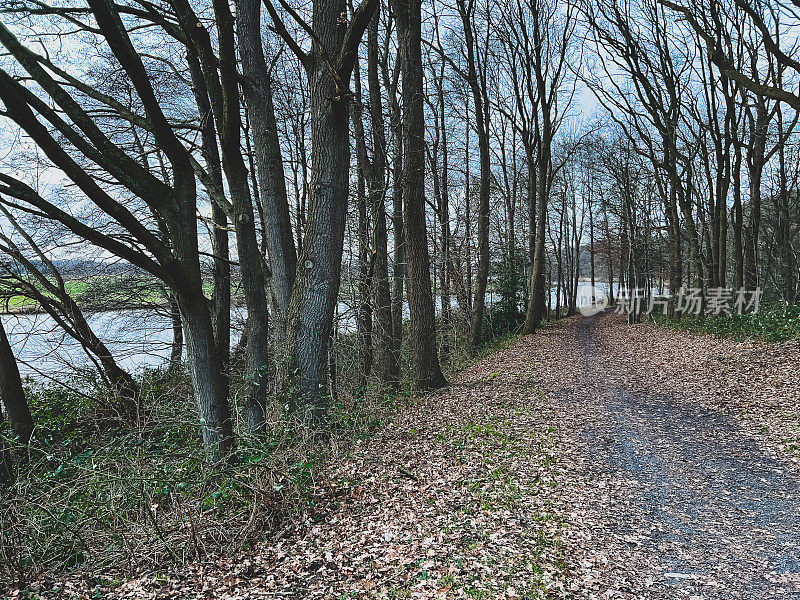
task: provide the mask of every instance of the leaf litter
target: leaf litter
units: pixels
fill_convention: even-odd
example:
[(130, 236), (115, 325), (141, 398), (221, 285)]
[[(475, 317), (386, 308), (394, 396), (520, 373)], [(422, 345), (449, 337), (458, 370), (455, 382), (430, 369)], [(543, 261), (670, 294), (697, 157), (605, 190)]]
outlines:
[[(800, 594), (800, 510), (798, 468), (800, 392), (795, 372), (800, 360), (798, 345), (737, 342), (647, 325), (628, 327), (618, 314), (557, 322), (470, 367), (448, 388), (421, 398), (381, 431), (329, 465), (327, 475), (309, 490), (307, 502), (285, 529), (246, 554), (183, 566), (114, 585), (78, 580), (59, 580), (60, 597), (215, 599), (266, 598), (680, 598), (685, 599), (792, 598)], [(52, 580), (35, 588), (43, 592), (55, 585)]]

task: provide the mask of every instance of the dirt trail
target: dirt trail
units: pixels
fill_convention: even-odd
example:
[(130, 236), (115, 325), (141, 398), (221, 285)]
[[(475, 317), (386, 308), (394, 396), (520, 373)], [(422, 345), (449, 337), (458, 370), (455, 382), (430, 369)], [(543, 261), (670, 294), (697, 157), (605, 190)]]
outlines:
[[(563, 329), (563, 352), (571, 354), (572, 388), (558, 390), (553, 376), (549, 395), (564, 418), (562, 446), (573, 461), (563, 475), (563, 508), (569, 515), (570, 527), (567, 536), (576, 561), (571, 588), (577, 598), (693, 598), (756, 599), (800, 597), (800, 481), (796, 464), (785, 458), (723, 404), (737, 405), (738, 398), (720, 398), (720, 406), (712, 408), (697, 398), (691, 385), (682, 394), (671, 391), (668, 378), (649, 380), (665, 350), (651, 348), (645, 343), (627, 347), (627, 327), (616, 316), (604, 315), (574, 321)], [(706, 338), (706, 354), (727, 343)], [(741, 356), (742, 364), (728, 361), (730, 370), (745, 369), (747, 356)], [(682, 335), (668, 333), (664, 344), (679, 343)]]

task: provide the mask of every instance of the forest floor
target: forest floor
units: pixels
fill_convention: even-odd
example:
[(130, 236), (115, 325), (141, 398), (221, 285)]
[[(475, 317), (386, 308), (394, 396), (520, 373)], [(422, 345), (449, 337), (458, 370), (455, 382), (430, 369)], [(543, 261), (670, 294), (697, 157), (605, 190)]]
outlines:
[(87, 588), (85, 582), (66, 583), (63, 592), (117, 598), (622, 598), (743, 599), (800, 598), (800, 349), (799, 345), (737, 342), (647, 325), (628, 327), (617, 314), (565, 320), (522, 338), (466, 370), (450, 387), (419, 400), (379, 433), (361, 443), (312, 487), (308, 505), (282, 532), (248, 554), (175, 569), (172, 574), (147, 576), (111, 587)]

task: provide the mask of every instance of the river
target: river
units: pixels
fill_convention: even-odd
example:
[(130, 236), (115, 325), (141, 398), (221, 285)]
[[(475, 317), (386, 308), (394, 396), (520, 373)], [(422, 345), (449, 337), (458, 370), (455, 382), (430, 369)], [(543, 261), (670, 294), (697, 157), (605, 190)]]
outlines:
[[(169, 359), (172, 340), (171, 320), (164, 311), (141, 309), (129, 309), (113, 311), (86, 313), (86, 318), (95, 333), (107, 346), (121, 367), (132, 373), (161, 366)], [(2, 314), (0, 320), (7, 334), (22, 375), (42, 379), (54, 378), (65, 373), (74, 373), (77, 369), (93, 367), (93, 363), (82, 349), (81, 345), (63, 331), (48, 314)], [(347, 332), (353, 330), (355, 325), (354, 312), (347, 303), (341, 302), (337, 308), (338, 331)], [(246, 313), (244, 309), (235, 308), (232, 312), (232, 339), (235, 344), (241, 333)]]

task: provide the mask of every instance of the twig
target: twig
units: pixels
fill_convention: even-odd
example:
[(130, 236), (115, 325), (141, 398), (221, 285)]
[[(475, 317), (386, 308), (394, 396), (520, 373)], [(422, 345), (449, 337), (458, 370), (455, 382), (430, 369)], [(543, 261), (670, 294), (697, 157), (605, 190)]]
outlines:
[(404, 476), (414, 481), (419, 481), (419, 477), (407, 469), (402, 466), (398, 466), (398, 471)]

